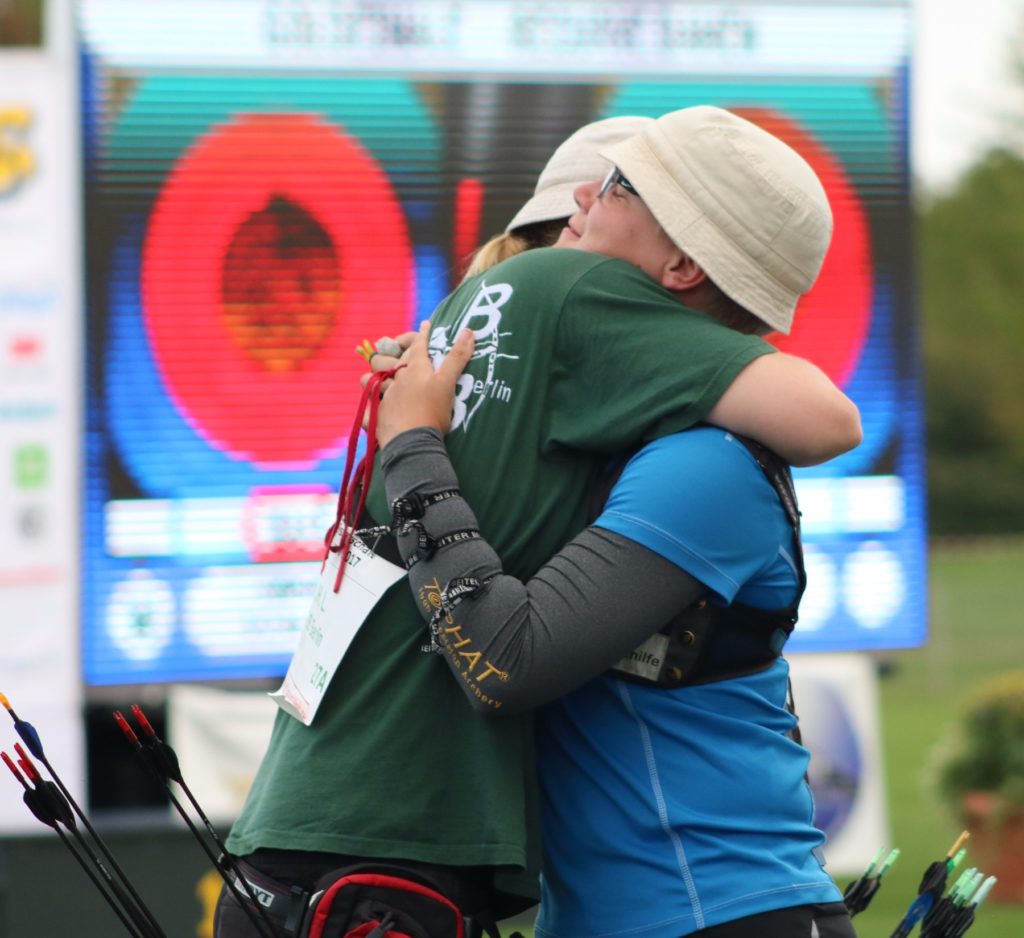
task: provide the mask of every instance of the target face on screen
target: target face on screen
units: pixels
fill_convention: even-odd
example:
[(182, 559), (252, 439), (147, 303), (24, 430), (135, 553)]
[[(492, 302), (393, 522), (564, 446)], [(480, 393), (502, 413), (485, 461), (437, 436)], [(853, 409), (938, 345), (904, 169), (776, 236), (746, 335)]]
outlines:
[[(468, 3), (442, 21), (432, 9), (383, 4), (378, 18), (296, 16), (250, 3), (203, 7), (204, 21), (185, 29), (166, 0), (135, 10), (108, 0), (83, 0), (86, 236), (89, 268), (83, 658), (87, 684), (270, 677), (282, 674), (309, 606), (347, 452), (365, 363), (354, 351), (361, 342), (414, 329), (456, 284), (473, 244), (502, 229), (532, 192), (538, 173), (557, 145), (586, 122), (618, 115), (652, 115), (700, 103), (724, 106), (773, 132), (801, 153), (823, 181), (836, 219), (833, 241), (815, 288), (800, 302), (792, 334), (771, 341), (818, 364), (859, 405), (866, 437), (862, 447), (825, 466), (798, 472), (810, 582), (792, 649), (823, 650), (908, 646), (924, 639), (924, 538), (920, 400), (914, 363), (908, 225), (906, 62), (909, 31), (903, 7), (804, 6), (785, 17), (768, 3), (701, 25), (677, 5), (623, 33), (612, 4), (578, 4), (541, 22), (507, 4)], [(837, 41), (843, 31), (872, 41)]]

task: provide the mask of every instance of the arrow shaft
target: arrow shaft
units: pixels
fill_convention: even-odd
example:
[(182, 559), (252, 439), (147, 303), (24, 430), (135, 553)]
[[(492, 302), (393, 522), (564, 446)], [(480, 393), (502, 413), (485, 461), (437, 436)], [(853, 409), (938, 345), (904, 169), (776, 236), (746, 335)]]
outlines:
[(145, 934), (139, 930), (127, 917), (122, 909), (106, 889), (103, 882), (75, 848), (67, 836), (60, 828), (55, 826), (54, 828), (61, 840), (83, 870), (93, 883), (96, 888), (133, 938), (145, 938)]
[[(173, 806), (210, 860), (230, 892), (252, 923), (260, 935), (276, 938), (277, 931), (274, 925), (267, 919), (265, 911), (252, 892), (252, 888), (244, 877), (239, 876), (248, 896), (243, 895), (229, 876), (225, 872), (218, 858), (212, 851), (174, 792), (165, 774), (158, 769), (155, 758), (151, 758), (151, 751), (145, 748), (134, 735), (126, 723), (122, 724), (123, 717), (117, 721), (132, 743), (133, 748), (148, 770), (164, 787)], [(193, 805), (202, 816), (207, 827), (212, 832), (216, 842), (220, 845), (219, 837), (212, 830), (212, 826), (196, 805), (195, 799), (187, 792)], [(140, 712), (133, 707), (136, 716), (140, 717)], [(230, 856), (225, 849), (224, 856)], [(148, 732), (155, 738), (150, 728)]]
[(165, 934), (150, 910), (106, 844), (95, 829), (45, 756), (41, 756), (40, 760), (105, 859), (116, 873), (131, 899), (129, 902), (125, 896), (126, 905), (130, 908), (134, 907), (146, 923), (146, 930), (154, 935), (154, 938), (166, 938)]

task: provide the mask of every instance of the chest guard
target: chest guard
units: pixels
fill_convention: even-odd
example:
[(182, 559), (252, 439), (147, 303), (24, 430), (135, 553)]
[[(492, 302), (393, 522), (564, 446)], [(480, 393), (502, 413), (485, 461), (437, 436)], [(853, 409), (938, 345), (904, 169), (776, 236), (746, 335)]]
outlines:
[(702, 598), (686, 608), (663, 628), (618, 662), (609, 672), (612, 676), (644, 685), (671, 688), (709, 683), (751, 674), (767, 669), (780, 655), (797, 622), (799, 602), (807, 585), (801, 543), (799, 508), (789, 466), (770, 450), (753, 440), (736, 436), (749, 450), (777, 493), (793, 531), (798, 584), (794, 601), (785, 608), (772, 610), (737, 603), (722, 607)]

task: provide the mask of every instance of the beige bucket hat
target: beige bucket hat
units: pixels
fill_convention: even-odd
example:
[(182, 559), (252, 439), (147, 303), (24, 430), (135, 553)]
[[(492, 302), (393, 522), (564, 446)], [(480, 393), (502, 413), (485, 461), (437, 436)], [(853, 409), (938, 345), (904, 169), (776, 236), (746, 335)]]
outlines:
[(675, 111), (659, 117), (630, 139), (605, 147), (600, 153), (624, 174), (677, 247), (693, 258), (726, 294), (778, 332), (789, 334), (798, 298), (811, 288), (820, 270), (831, 239), (832, 215), (824, 188), (809, 164), (788, 145), (758, 126), (721, 108), (703, 105)]
[(569, 217), (577, 211), (573, 192), (579, 184), (602, 179), (610, 168), (607, 160), (598, 155), (598, 151), (633, 136), (655, 121), (651, 118), (635, 116), (618, 116), (590, 123), (577, 130), (554, 151), (538, 178), (533, 195), (521, 208), (505, 228), (508, 233), (527, 225)]

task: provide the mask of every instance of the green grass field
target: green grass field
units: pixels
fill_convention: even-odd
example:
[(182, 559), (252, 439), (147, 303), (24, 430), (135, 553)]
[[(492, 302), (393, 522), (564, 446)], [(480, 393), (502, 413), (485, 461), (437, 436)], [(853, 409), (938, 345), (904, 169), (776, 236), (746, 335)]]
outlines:
[[(886, 781), (892, 840), (902, 853), (869, 909), (855, 919), (859, 938), (888, 938), (915, 893), (925, 866), (948, 849), (961, 831), (961, 825), (935, 797), (927, 767), (936, 743), (955, 720), (964, 697), (982, 680), (1004, 669), (1024, 667), (1024, 641), (1020, 625), (1024, 609), (1024, 540), (978, 544), (951, 544), (932, 547), (930, 571), (930, 642), (920, 649), (891, 653), (886, 660), (893, 666), (881, 683), (881, 711)], [(1019, 938), (1024, 935), (1024, 906), (984, 903), (969, 938)], [(963, 866), (971, 865), (970, 851)]]
[[(938, 800), (930, 784), (928, 764), (935, 745), (956, 718), (963, 699), (980, 681), (1005, 668), (1024, 667), (1024, 642), (1020, 626), (1024, 611), (1024, 539), (1007, 542), (963, 543), (932, 546), (930, 569), (930, 640), (924, 648), (887, 653), (881, 688), (881, 715), (886, 785), (892, 842), (878, 847), (900, 847), (901, 854), (868, 910), (854, 919), (859, 938), (888, 938), (915, 896), (923, 872), (928, 864), (946, 853), (963, 828)], [(1024, 938), (1024, 906), (988, 903), (983, 904), (967, 938)], [(531, 935), (531, 921), (519, 919), (509, 925)], [(851, 877), (837, 877), (841, 889)], [(960, 870), (972, 864), (970, 852)]]

